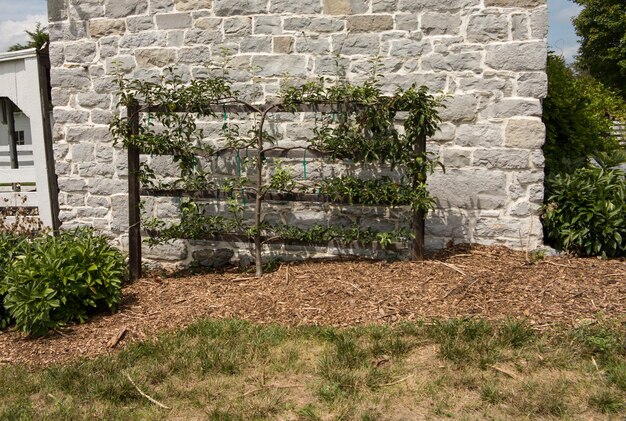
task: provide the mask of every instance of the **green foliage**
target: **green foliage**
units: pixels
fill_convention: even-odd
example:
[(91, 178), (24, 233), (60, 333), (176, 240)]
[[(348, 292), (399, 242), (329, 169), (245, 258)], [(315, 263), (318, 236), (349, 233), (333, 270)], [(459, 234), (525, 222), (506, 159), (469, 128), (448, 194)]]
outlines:
[(41, 26), (41, 23), (37, 22), (36, 26), (34, 31), (25, 31), (30, 39), (27, 44), (15, 44), (9, 47), (8, 51), (17, 51), (26, 49), (35, 48), (39, 49), (47, 42), (49, 42), (49, 35), (46, 31), (46, 28)]
[(548, 96), (543, 103), (544, 109), (543, 118), (547, 132), (547, 138), (543, 149), (546, 160), (546, 174), (551, 175), (572, 171), (585, 166), (589, 155), (618, 150), (620, 145), (612, 135), (613, 119), (626, 121), (626, 104), (621, 98), (598, 81), (588, 76), (577, 76), (566, 64), (563, 58), (549, 53), (547, 66), (548, 80)]
[(4, 307), (19, 329), (33, 335), (41, 335), (52, 329), (62, 326), (71, 321), (85, 322), (90, 311), (105, 309), (114, 310), (121, 300), (121, 285), (127, 272), (123, 256), (120, 251), (108, 244), (106, 238), (94, 235), (92, 231), (87, 229), (80, 229), (71, 232), (65, 232), (56, 237), (45, 235), (13, 244), (11, 265), (7, 268), (0, 280), (0, 294), (4, 294)]
[(608, 170), (596, 167), (577, 169), (573, 174), (560, 174), (548, 179), (549, 194), (544, 209), (544, 227), (550, 240), (558, 247), (573, 253), (584, 256), (600, 255), (606, 257), (626, 256), (626, 174), (619, 170)]
[(573, 21), (577, 33), (581, 40), (577, 61), (577, 65), (598, 80), (618, 91), (626, 100), (626, 85), (624, 81), (626, 77), (626, 3), (622, 0), (573, 0), (584, 8), (581, 12)]
[[(281, 94), (280, 103), (261, 106), (247, 102), (233, 88), (226, 67), (209, 69), (207, 78), (188, 82), (171, 72), (155, 81), (133, 81), (119, 77), (119, 107), (126, 106), (132, 114), (141, 103), (138, 134), (132, 135), (130, 117), (121, 113), (111, 121), (110, 130), (116, 141), (126, 147), (135, 146), (145, 155), (172, 155), (180, 170), (179, 179), (163, 184), (147, 163), (142, 165), (140, 179), (143, 186), (155, 189), (181, 189), (192, 197), (195, 192), (213, 192), (213, 197), (226, 196), (230, 217), (208, 215), (191, 198), (182, 203), (180, 223), (169, 224), (155, 219), (146, 222), (154, 244), (176, 238), (206, 238), (222, 233), (246, 234), (254, 239), (257, 270), (260, 274), (260, 236), (278, 236), (284, 240), (323, 241), (336, 240), (369, 244), (376, 241), (383, 246), (409, 236), (396, 232), (381, 233), (350, 227), (318, 227), (308, 230), (269, 226), (263, 223), (263, 200), (271, 193), (303, 193), (318, 192), (318, 196), (353, 203), (392, 206), (406, 205), (414, 212), (427, 212), (435, 203), (428, 193), (426, 179), (438, 163), (436, 158), (422, 149), (427, 137), (435, 133), (440, 122), (437, 110), (443, 100), (428, 93), (427, 88), (414, 86), (406, 90), (398, 89), (393, 96), (384, 96), (375, 71), (370, 79), (359, 85), (324, 78), (296, 87), (287, 87)], [(287, 152), (294, 149), (313, 152), (315, 158), (334, 163), (341, 161), (352, 172), (367, 166), (393, 171), (398, 179), (382, 178), (378, 180), (362, 181), (354, 177), (341, 177), (330, 181), (307, 178), (305, 157), (303, 180), (296, 180), (291, 169), (276, 159), (266, 157), (269, 152)], [(336, 111), (329, 113), (316, 113), (315, 137), (303, 146), (284, 147), (263, 127), (268, 116), (275, 112), (297, 112), (300, 105), (324, 105)], [(224, 122), (216, 143), (209, 143), (195, 121), (200, 117), (223, 117)], [(245, 113), (256, 115), (252, 127), (245, 133), (228, 119), (226, 108), (233, 104)], [(234, 161), (236, 170), (228, 176), (211, 171), (218, 158)], [(246, 201), (252, 196), (254, 200), (254, 223), (247, 226), (243, 217)], [(396, 126), (399, 120), (404, 121), (403, 131)]]
[[(0, 232), (0, 280), (3, 279), (7, 271), (11, 267), (16, 255), (20, 255), (23, 251), (28, 240), (26, 235), (20, 235), (3, 232)], [(4, 294), (0, 287), (0, 329), (6, 328), (11, 323), (11, 319), (8, 312), (4, 308), (2, 304), (4, 300)]]
[(382, 177), (377, 179), (365, 180), (352, 176), (343, 176), (321, 181), (319, 187), (319, 194), (328, 195), (332, 201), (375, 206), (380, 205), (385, 205), (393, 207), (404, 205), (410, 205), (412, 210), (420, 210), (427, 211), (434, 205), (434, 201), (432, 197), (428, 195), (426, 188), (416, 188), (400, 183), (394, 181), (388, 177)]

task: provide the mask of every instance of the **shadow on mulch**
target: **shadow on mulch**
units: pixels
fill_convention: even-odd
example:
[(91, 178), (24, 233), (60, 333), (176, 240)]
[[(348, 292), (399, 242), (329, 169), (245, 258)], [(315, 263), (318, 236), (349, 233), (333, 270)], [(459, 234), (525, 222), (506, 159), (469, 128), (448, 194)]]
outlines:
[(439, 318), (477, 317), (494, 320), (510, 317), (526, 319), (540, 330), (556, 325), (571, 326), (600, 317), (618, 318), (626, 315), (626, 265), (625, 261), (552, 257), (530, 262), (525, 254), (500, 247), (462, 245), (433, 254), (426, 262), (330, 261), (284, 264), (276, 271), (257, 278), (247, 274), (226, 272), (165, 279), (158, 276), (146, 277), (124, 288), (124, 297), (119, 313), (98, 315), (85, 324), (70, 326), (53, 335), (30, 341), (20, 333), (9, 331), (0, 334), (0, 363), (24, 363), (37, 365), (67, 361), (113, 352), (108, 343), (125, 329), (125, 334), (115, 349), (127, 343), (153, 337), (159, 332), (183, 327), (200, 318), (237, 318), (259, 323), (276, 323), (288, 325), (324, 325), (345, 326)]

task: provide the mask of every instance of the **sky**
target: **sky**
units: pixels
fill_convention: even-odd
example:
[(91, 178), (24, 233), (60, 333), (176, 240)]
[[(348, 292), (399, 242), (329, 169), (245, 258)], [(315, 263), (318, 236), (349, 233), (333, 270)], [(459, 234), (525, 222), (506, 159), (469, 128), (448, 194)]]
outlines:
[[(35, 22), (47, 23), (47, 17), (46, 0), (0, 0), (0, 52), (6, 51), (8, 47), (16, 43), (23, 43), (28, 39), (23, 30), (35, 28)], [(569, 0), (548, 0), (549, 22), (549, 30), (548, 43), (551, 50), (563, 55), (571, 62), (577, 50), (577, 38), (571, 23), (571, 18), (577, 15), (580, 10), (579, 6)]]

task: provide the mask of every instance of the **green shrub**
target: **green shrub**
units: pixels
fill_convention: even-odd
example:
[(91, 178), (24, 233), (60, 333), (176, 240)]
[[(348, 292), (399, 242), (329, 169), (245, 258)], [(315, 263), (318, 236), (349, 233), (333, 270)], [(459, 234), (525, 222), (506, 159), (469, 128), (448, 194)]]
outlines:
[[(0, 232), (0, 281), (4, 278), (6, 270), (11, 267), (15, 255), (20, 254), (26, 243), (27, 237), (24, 235), (13, 234), (4, 232)], [(8, 313), (4, 308), (2, 304), (4, 299), (4, 295), (0, 287), (0, 329), (6, 328), (11, 323), (11, 319)]]
[(94, 235), (90, 229), (80, 229), (75, 231), (65, 232), (56, 237), (45, 235), (23, 242), (13, 256), (11, 265), (6, 268), (0, 283), (0, 294), (4, 294), (4, 308), (13, 319), (19, 329), (33, 335), (39, 335), (72, 321), (85, 322), (90, 311), (105, 309), (113, 310), (119, 304), (121, 297), (121, 284), (127, 273), (125, 261), (121, 252), (108, 244), (105, 237)]
[(547, 67), (548, 81), (548, 95), (543, 104), (543, 121), (546, 126), (546, 142), (543, 148), (546, 161), (546, 174), (572, 173), (577, 168), (585, 167), (588, 161), (587, 156), (620, 149), (618, 141), (612, 134), (613, 119), (626, 121), (626, 104), (622, 98), (598, 81), (588, 76), (577, 76), (572, 69), (568, 67), (564, 59), (551, 53), (548, 57)]
[(626, 175), (623, 171), (591, 167), (578, 169), (572, 174), (560, 174), (550, 178), (547, 183), (549, 192), (544, 210), (544, 226), (548, 239), (558, 248), (583, 256), (595, 256), (614, 257), (626, 255)]

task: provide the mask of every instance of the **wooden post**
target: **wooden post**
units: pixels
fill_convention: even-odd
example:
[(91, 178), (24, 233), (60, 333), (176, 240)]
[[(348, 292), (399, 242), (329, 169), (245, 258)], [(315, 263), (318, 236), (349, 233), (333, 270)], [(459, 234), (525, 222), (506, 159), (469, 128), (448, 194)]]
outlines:
[(53, 148), (52, 129), (50, 115), (51, 111), (50, 70), (50, 62), (48, 45), (46, 44), (41, 50), (37, 51), (37, 55), (39, 70), (39, 83), (40, 91), (44, 141), (46, 165), (48, 185), (49, 200), (52, 216), (52, 228), (54, 233), (57, 234), (60, 228), (58, 195), (59, 191), (58, 186), (58, 182), (56, 174)]
[(17, 148), (17, 133), (15, 130), (14, 106), (12, 101), (7, 97), (2, 98), (3, 103), (3, 107), (5, 111), (7, 119), (8, 131), (9, 149), (9, 153), (11, 169), (15, 169), (19, 168)]
[[(141, 254), (140, 211), (140, 185), (139, 181), (140, 159), (140, 155), (138, 147), (131, 143), (128, 148), (128, 186), (129, 208), (129, 254), (130, 276), (132, 281), (141, 278), (142, 274), (141, 262), (142, 258)], [(130, 136), (135, 136), (139, 134), (139, 104), (134, 100), (128, 107), (128, 117), (130, 124)]]
[[(415, 237), (412, 242), (411, 251), (411, 259), (422, 261), (425, 257), (425, 213), (423, 210), (413, 211), (413, 216), (412, 225)], [(416, 156), (420, 156), (424, 157), (426, 152), (426, 135), (420, 135), (415, 149)], [(420, 176), (421, 180), (417, 181), (425, 183), (427, 178), (426, 171), (424, 169)]]

